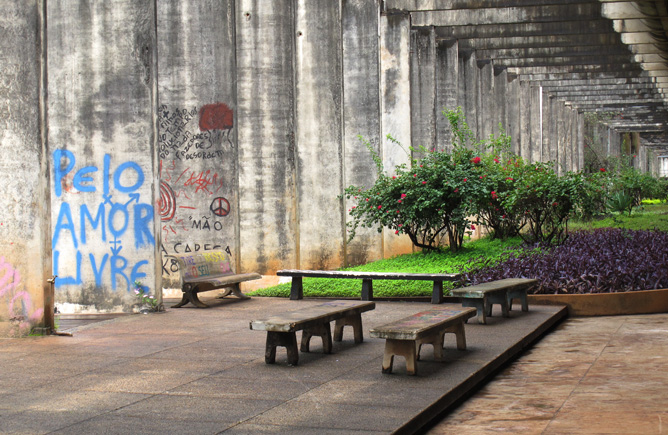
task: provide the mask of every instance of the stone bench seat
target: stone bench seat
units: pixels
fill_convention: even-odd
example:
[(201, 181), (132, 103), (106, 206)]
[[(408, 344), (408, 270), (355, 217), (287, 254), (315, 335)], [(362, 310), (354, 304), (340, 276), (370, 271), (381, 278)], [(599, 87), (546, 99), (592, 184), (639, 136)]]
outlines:
[(224, 251), (206, 251), (206, 252), (190, 255), (169, 256), (176, 259), (180, 273), (180, 285), (183, 293), (182, 300), (171, 308), (180, 308), (189, 302), (200, 309), (209, 307), (198, 299), (198, 293), (222, 288), (226, 291), (218, 297), (222, 298), (231, 294), (243, 299), (250, 298), (241, 292), (240, 287), (241, 282), (260, 279), (261, 275), (257, 273), (249, 273), (235, 274), (232, 268), (229, 255)]
[(466, 350), (466, 343), (464, 326), (467, 320), (475, 315), (476, 311), (474, 308), (458, 308), (440, 307), (417, 313), (393, 322), (370, 329), (370, 337), (386, 339), (386, 343), (382, 365), (382, 373), (392, 373), (394, 355), (403, 356), (406, 361), (406, 369), (408, 374), (417, 375), (417, 364), (422, 344), (429, 344), (433, 346), (435, 359), (441, 361), (445, 333), (455, 333), (458, 350)]
[(492, 308), (493, 304), (500, 304), (503, 317), (509, 317), (513, 299), (519, 299), (522, 306), (522, 311), (528, 311), (527, 290), (539, 281), (535, 279), (517, 278), (509, 278), (451, 290), (452, 295), (460, 297), (464, 307), (476, 307), (478, 316), (478, 323), (485, 324), (487, 323), (486, 317), (492, 315)]
[(338, 300), (340, 301), (329, 301), (318, 305), (274, 315), (264, 319), (250, 321), (250, 330), (267, 331), (265, 354), (265, 363), (270, 364), (275, 363), (277, 345), (287, 348), (288, 365), (297, 365), (299, 360), (297, 348), (296, 332), (302, 330), (302, 335), (300, 347), (301, 352), (309, 352), (310, 337), (318, 336), (322, 338), (324, 354), (332, 353), (332, 339), (330, 322), (335, 321), (334, 341), (342, 341), (344, 326), (353, 326), (354, 342), (360, 344), (363, 340), (361, 313), (375, 309), (375, 302), (349, 301)]
[(362, 279), (361, 300), (373, 300), (373, 280), (420, 280), (433, 282), (433, 288), (431, 300), (432, 304), (439, 304), (443, 302), (443, 281), (456, 281), (461, 278), (461, 274), (434, 274), (412, 273), (390, 273), (376, 272), (342, 271), (304, 270), (281, 270), (277, 271), (277, 276), (288, 276), (292, 277), (290, 297), (291, 300), (303, 299), (303, 277), (316, 278)]

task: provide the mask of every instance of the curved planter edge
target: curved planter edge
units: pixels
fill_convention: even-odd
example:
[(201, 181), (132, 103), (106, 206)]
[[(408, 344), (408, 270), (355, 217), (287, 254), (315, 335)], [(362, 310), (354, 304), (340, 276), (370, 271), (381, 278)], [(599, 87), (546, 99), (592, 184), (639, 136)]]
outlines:
[(566, 305), (570, 316), (598, 316), (644, 314), (663, 313), (668, 312), (668, 289), (612, 293), (561, 295), (548, 295), (544, 294), (534, 295), (528, 295), (529, 304), (542, 305)]

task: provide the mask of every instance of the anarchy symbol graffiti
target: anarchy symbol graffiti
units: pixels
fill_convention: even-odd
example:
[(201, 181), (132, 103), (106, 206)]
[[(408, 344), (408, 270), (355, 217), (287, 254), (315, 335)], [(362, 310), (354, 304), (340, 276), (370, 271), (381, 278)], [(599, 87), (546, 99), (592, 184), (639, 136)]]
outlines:
[(217, 216), (223, 217), (228, 215), (230, 211), (230, 203), (226, 198), (222, 197), (217, 197), (211, 202), (210, 209), (213, 214)]

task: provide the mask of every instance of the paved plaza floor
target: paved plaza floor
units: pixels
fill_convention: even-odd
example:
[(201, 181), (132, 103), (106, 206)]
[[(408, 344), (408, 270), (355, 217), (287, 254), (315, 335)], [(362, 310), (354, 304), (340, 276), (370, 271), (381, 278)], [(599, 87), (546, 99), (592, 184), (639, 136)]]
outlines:
[[(276, 365), (264, 363), (265, 332), (249, 330), (250, 320), (322, 302), (317, 300), (291, 301), (277, 298), (227, 299), (213, 302), (210, 309), (180, 308), (157, 314), (124, 316), (72, 328), (73, 335), (0, 340), (0, 433), (126, 434), (159, 433), (207, 434), (226, 433), (410, 433), (428, 430), (435, 433), (661, 433), (661, 418), (667, 419), (665, 394), (668, 315), (566, 319), (564, 310), (553, 307), (533, 307), (527, 314), (513, 309), (510, 318), (492, 317), (487, 325), (478, 325), (473, 318), (466, 327), (468, 350), (457, 351), (453, 337), (447, 338), (444, 361), (435, 361), (429, 345), (423, 350), (417, 376), (407, 376), (402, 358), (397, 359), (393, 375), (381, 374), (384, 340), (368, 337), (368, 328), (429, 308), (430, 304), (414, 302), (376, 302), (376, 309), (363, 315), (365, 342), (356, 345), (346, 328), (343, 342), (335, 342), (333, 354), (324, 355), (318, 339), (313, 340), (310, 353), (301, 353), (298, 367), (287, 366), (285, 351), (279, 347)], [(605, 432), (607, 425), (618, 431)]]

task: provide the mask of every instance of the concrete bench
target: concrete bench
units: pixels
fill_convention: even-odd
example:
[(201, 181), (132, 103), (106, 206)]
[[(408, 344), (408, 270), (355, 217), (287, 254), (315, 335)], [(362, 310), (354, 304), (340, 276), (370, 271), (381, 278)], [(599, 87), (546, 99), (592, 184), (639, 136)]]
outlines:
[(251, 273), (235, 274), (232, 268), (229, 255), (223, 251), (208, 251), (191, 255), (178, 255), (169, 257), (175, 258), (179, 266), (180, 274), (180, 285), (183, 293), (182, 300), (172, 308), (180, 308), (189, 302), (197, 307), (204, 308), (209, 307), (198, 299), (197, 293), (223, 288), (227, 289), (220, 297), (225, 297), (231, 293), (240, 298), (245, 299), (250, 298), (241, 292), (239, 283), (246, 281), (260, 279), (261, 275), (257, 273)]
[(476, 307), (478, 316), (478, 322), (482, 324), (486, 324), (486, 317), (492, 315), (492, 308), (493, 304), (500, 304), (503, 317), (509, 317), (513, 299), (519, 299), (522, 306), (522, 311), (528, 311), (527, 290), (538, 282), (536, 279), (514, 278), (510, 279), (504, 279), (452, 290), (452, 295), (462, 298), (462, 305), (465, 307)]
[(324, 354), (332, 353), (332, 339), (330, 322), (335, 321), (334, 341), (342, 341), (344, 326), (351, 325), (353, 329), (355, 343), (361, 343), (363, 339), (361, 313), (375, 309), (375, 302), (345, 301), (330, 301), (325, 303), (295, 311), (278, 314), (262, 320), (254, 320), (250, 322), (250, 330), (256, 330), (267, 331), (265, 354), (265, 362), (272, 365), (275, 361), (277, 345), (286, 347), (289, 365), (298, 365), (298, 357), (296, 332), (302, 329), (302, 338), (300, 348), (301, 352), (309, 352), (310, 337), (318, 336), (322, 338)]
[(320, 278), (362, 279), (361, 300), (373, 300), (373, 288), (372, 284), (373, 280), (421, 280), (433, 282), (433, 288), (431, 302), (435, 304), (443, 303), (443, 281), (456, 281), (461, 278), (461, 274), (432, 274), (410, 273), (389, 273), (373, 272), (339, 271), (303, 270), (281, 270), (277, 271), (277, 276), (288, 276), (292, 277), (290, 297), (291, 300), (303, 299), (303, 277)]
[(417, 374), (417, 364), (422, 344), (429, 344), (433, 346), (435, 359), (441, 361), (445, 333), (455, 333), (458, 350), (466, 350), (466, 343), (464, 325), (468, 319), (475, 316), (475, 308), (452, 308), (440, 307), (417, 313), (408, 317), (371, 329), (369, 333), (371, 337), (386, 339), (382, 368), (383, 373), (391, 373), (395, 354), (396, 355), (405, 357), (407, 373), (413, 375)]

